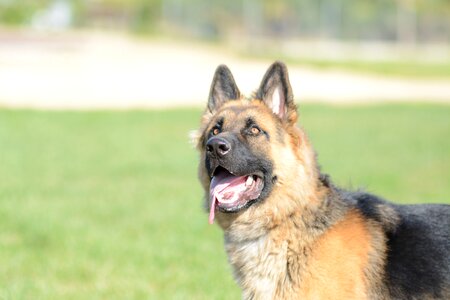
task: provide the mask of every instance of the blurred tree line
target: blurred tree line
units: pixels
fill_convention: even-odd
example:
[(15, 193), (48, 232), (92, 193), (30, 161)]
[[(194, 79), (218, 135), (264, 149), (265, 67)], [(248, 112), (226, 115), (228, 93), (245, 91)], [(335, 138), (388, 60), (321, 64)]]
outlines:
[(142, 32), (172, 32), (204, 38), (219, 39), (232, 35), (249, 35), (254, 37), (321, 38), (352, 40), (383, 40), (407, 42), (426, 41), (450, 42), (450, 0), (287, 0), (283, 1), (271, 0), (95, 0), (0, 0), (0, 23), (12, 25), (30, 25), (36, 14), (62, 3), (69, 7), (71, 12), (70, 26), (75, 27), (89, 27), (118, 28)]

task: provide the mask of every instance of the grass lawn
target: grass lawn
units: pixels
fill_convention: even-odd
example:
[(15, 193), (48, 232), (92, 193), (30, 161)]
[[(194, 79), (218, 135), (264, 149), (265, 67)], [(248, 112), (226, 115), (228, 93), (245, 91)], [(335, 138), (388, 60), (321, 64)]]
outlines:
[[(201, 210), (202, 194), (196, 178), (197, 154), (188, 143), (188, 131), (197, 127), (201, 110), (185, 109), (164, 111), (88, 112), (61, 112), (0, 110), (0, 299), (238, 299), (240, 294), (232, 279), (223, 249), (221, 232), (217, 227), (208, 225), (207, 214)], [(323, 171), (331, 174), (335, 182), (348, 187), (362, 187), (400, 203), (433, 202), (450, 202), (450, 105), (386, 105), (351, 107), (301, 105), (301, 121), (315, 145)]]

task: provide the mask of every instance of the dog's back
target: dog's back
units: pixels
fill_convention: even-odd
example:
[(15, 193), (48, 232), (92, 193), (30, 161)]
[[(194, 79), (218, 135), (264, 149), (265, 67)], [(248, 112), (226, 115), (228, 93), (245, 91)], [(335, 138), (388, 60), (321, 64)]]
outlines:
[(409, 205), (407, 206), (394, 206), (399, 215), (399, 222), (392, 232), (388, 233), (388, 239), (387, 243), (388, 251), (386, 270), (386, 278), (392, 298), (423, 299), (427, 296), (433, 298), (450, 299), (450, 205)]
[(438, 204), (404, 205), (395, 205), (385, 201), (376, 196), (361, 192), (342, 192), (345, 198), (368, 218), (382, 225), (386, 239), (385, 277), (384, 278), (385, 284), (389, 291), (390, 296), (395, 299), (416, 299), (431, 298), (450, 299), (450, 205)]

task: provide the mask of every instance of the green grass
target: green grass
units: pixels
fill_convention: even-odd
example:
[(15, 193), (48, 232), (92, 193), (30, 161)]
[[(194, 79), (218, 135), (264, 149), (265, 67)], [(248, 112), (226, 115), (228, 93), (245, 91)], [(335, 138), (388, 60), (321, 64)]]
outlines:
[[(224, 253), (221, 232), (216, 226), (209, 226), (201, 205), (202, 193), (196, 178), (197, 154), (188, 143), (187, 132), (197, 127), (201, 110), (186, 109), (163, 111), (91, 112), (57, 112), (0, 110), (0, 299), (238, 299), (240, 294), (234, 282)], [(330, 173), (336, 182), (348, 186), (364, 186), (369, 190), (400, 203), (431, 202), (450, 202), (450, 106), (418, 105), (394, 105), (343, 107), (303, 105), (301, 109), (301, 121), (308, 132), (318, 152), (323, 171)]]

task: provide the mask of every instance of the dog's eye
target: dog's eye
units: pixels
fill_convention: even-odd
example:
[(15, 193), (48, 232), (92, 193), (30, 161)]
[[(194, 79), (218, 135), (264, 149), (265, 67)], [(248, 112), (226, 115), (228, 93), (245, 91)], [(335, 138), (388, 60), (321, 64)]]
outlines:
[(212, 133), (214, 135), (216, 135), (220, 133), (220, 129), (216, 127), (217, 128), (213, 128)]
[(256, 126), (252, 126), (250, 130), (252, 134), (256, 135), (260, 133), (262, 131)]

